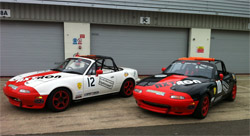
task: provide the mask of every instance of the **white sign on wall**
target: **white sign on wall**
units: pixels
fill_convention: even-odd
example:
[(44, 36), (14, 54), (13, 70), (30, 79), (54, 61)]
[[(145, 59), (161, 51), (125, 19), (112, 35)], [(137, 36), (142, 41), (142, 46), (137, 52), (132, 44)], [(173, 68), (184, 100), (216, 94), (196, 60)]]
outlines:
[(150, 17), (140, 17), (140, 24), (150, 24)]
[(11, 17), (10, 10), (11, 9), (0, 9), (0, 17)]

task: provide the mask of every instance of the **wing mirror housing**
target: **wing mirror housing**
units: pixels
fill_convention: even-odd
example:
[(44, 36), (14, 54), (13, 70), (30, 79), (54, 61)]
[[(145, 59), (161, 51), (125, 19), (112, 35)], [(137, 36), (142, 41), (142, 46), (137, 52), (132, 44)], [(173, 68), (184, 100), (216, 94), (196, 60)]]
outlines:
[(224, 76), (223, 74), (219, 74), (220, 80), (223, 80)]
[(100, 75), (98, 74), (103, 74), (103, 70), (97, 70), (96, 72), (96, 76)]
[(166, 69), (166, 67), (164, 67), (160, 70), (162, 70), (163, 73)]

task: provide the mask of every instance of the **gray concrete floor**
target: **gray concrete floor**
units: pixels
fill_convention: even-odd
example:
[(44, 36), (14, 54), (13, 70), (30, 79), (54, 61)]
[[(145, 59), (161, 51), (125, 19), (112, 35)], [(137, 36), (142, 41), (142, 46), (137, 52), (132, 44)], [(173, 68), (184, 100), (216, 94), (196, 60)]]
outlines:
[[(51, 112), (45, 109), (37, 110), (22, 109), (9, 104), (8, 99), (4, 96), (3, 91), (0, 91), (0, 101), (1, 99), (0, 108), (1, 113), (0, 120), (0, 135), (27, 134), (52, 133), (59, 132), (75, 131), (120, 128), (153, 126), (162, 125), (185, 124), (194, 123), (198, 124), (201, 123), (223, 121), (233, 121), (237, 120), (250, 119), (250, 105), (249, 101), (250, 95), (250, 76), (239, 75), (241, 76), (237, 76), (238, 82), (237, 98), (236, 98), (235, 102), (224, 101), (211, 108), (207, 117), (202, 120), (195, 119), (190, 116), (172, 116), (155, 113), (138, 108), (133, 97), (127, 98), (122, 98), (116, 95), (114, 95), (85, 100), (81, 102), (75, 103), (66, 111), (58, 113)], [(2, 88), (3, 85), (9, 78), (0, 78), (1, 82), (0, 87)]]

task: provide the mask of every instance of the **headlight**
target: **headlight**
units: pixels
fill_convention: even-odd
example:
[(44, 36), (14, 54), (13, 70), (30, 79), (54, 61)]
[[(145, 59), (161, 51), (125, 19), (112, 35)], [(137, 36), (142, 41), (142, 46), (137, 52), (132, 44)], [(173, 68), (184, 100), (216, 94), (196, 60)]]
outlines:
[(22, 93), (30, 93), (30, 91), (28, 90), (20, 89), (19, 92)]
[(142, 90), (138, 89), (134, 89), (134, 91), (138, 93), (142, 93)]
[(172, 95), (170, 98), (175, 99), (181, 99), (182, 100), (186, 98), (182, 96), (180, 96)]
[(165, 92), (155, 91), (157, 90), (151, 90), (149, 89), (145, 91), (148, 91), (146, 92), (154, 93), (158, 95), (164, 96), (165, 94)]
[(10, 84), (8, 86), (15, 90), (18, 88), (17, 86)]

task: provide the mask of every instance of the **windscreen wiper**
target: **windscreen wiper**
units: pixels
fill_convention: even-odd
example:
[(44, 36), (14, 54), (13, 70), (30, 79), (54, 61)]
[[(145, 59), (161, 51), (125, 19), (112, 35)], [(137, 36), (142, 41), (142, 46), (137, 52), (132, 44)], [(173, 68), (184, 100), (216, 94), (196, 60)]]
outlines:
[(56, 71), (60, 71), (61, 73), (61, 70), (56, 68), (55, 69), (51, 69), (49, 70)]
[(188, 75), (186, 76), (195, 77), (208, 78), (210, 78), (205, 76), (199, 75)]
[(76, 74), (80, 74), (81, 76), (82, 73), (74, 71), (63, 71), (63, 72)]
[(178, 75), (183, 75), (185, 74), (177, 73), (165, 73), (165, 74)]

